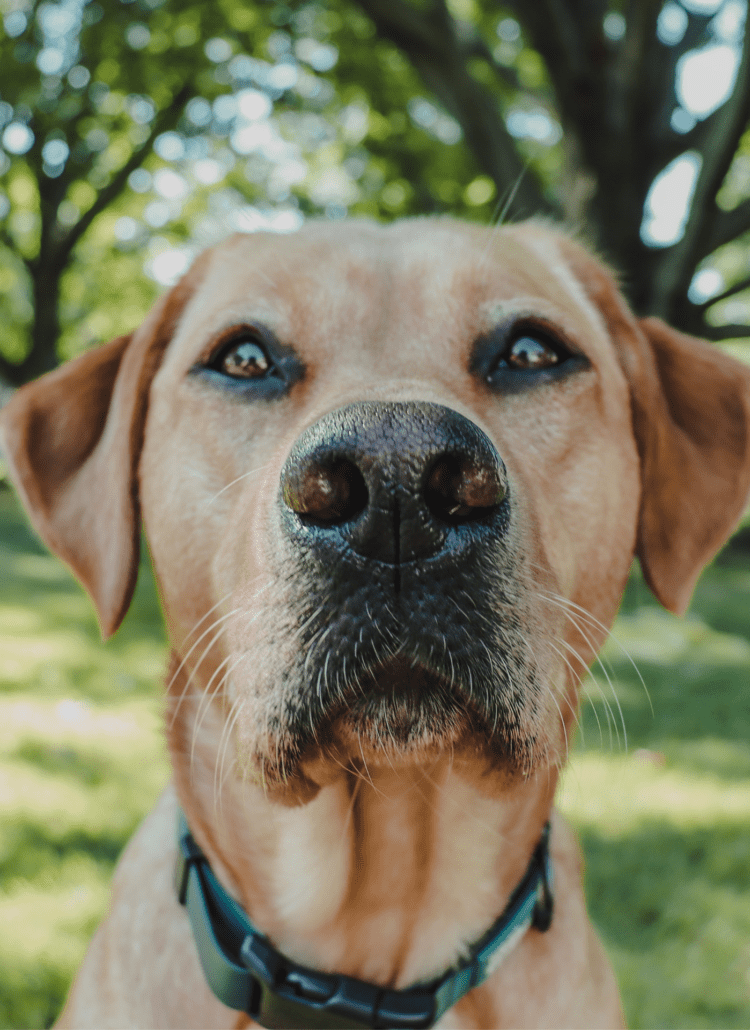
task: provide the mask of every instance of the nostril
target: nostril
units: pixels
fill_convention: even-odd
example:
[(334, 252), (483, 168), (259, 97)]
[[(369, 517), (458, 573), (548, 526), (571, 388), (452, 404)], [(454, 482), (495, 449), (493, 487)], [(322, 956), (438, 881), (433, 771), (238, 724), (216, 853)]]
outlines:
[(353, 519), (364, 510), (368, 502), (368, 492), (363, 476), (355, 464), (345, 458), (328, 464), (311, 462), (303, 467), (292, 471), (286, 478), (283, 489), (284, 504), (297, 514), (322, 523), (340, 523)]
[(478, 463), (465, 455), (444, 455), (432, 466), (424, 487), (424, 496), (428, 506), (435, 517), (451, 523), (471, 521), (491, 513), (504, 500), (507, 491), (501, 469), (494, 465)]

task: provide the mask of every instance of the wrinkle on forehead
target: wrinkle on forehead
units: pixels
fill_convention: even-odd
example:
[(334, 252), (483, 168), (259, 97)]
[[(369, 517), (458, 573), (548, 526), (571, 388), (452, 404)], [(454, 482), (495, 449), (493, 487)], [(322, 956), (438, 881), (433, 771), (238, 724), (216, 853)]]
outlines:
[[(514, 226), (493, 229), (440, 219), (414, 219), (385, 226), (367, 222), (311, 223), (289, 236), (266, 233), (235, 236), (213, 251), (205, 279), (185, 314), (183, 325), (191, 325), (191, 334), (205, 337), (241, 321), (262, 321), (286, 343), (325, 337), (346, 338), (355, 334), (361, 346), (391, 343), (392, 327), (397, 326), (400, 338), (421, 346), (438, 331), (457, 342), (484, 333), (508, 313), (532, 314), (537, 299), (547, 304), (537, 312), (554, 320), (557, 308), (565, 328), (592, 335), (604, 344), (608, 337), (602, 318), (565, 262), (553, 232), (541, 226), (524, 225), (522, 236)], [(507, 305), (524, 297), (526, 305), (523, 313)]]
[(515, 237), (519, 249), (518, 260), (522, 261), (521, 252), (526, 251), (526, 265), (537, 279), (542, 268), (546, 273), (544, 295), (567, 308), (571, 315), (584, 323), (601, 340), (609, 340), (609, 331), (601, 311), (588, 295), (584, 286), (567, 262), (559, 244), (561, 234), (532, 223), (525, 226), (526, 232)]

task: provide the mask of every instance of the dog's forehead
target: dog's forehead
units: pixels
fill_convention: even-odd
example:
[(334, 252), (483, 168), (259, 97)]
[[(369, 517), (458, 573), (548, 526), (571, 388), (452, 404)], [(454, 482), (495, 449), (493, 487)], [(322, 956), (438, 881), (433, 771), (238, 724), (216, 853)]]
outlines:
[(563, 258), (556, 234), (539, 226), (488, 228), (442, 219), (412, 219), (385, 226), (369, 222), (311, 223), (292, 235), (263, 233), (232, 237), (213, 250), (203, 278), (185, 312), (182, 324), (190, 324), (192, 338), (208, 336), (235, 322), (259, 321), (271, 328), (282, 340), (298, 342), (308, 338), (358, 330), (365, 336), (376, 334), (387, 340), (389, 327), (398, 325), (400, 337), (420, 339), (438, 329), (451, 337), (474, 337), (510, 315), (542, 315), (576, 335), (585, 334), (596, 348), (608, 338), (601, 318)]

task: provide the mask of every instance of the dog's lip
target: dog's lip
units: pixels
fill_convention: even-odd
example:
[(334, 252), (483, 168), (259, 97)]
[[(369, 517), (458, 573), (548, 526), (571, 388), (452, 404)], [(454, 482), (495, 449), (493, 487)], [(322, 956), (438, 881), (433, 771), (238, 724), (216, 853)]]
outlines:
[(360, 755), (369, 763), (384, 759), (392, 766), (402, 760), (408, 764), (412, 763), (415, 755), (422, 756), (437, 754), (465, 737), (472, 721), (468, 704), (448, 678), (406, 655), (398, 655), (384, 661), (351, 681), (346, 692), (330, 712), (326, 721), (328, 729), (322, 736), (355, 759)]
[(375, 695), (400, 697), (410, 696), (417, 700), (424, 691), (445, 690), (450, 686), (442, 676), (428, 669), (420, 663), (405, 656), (396, 656), (386, 660), (360, 677), (357, 686), (357, 693), (367, 696)]

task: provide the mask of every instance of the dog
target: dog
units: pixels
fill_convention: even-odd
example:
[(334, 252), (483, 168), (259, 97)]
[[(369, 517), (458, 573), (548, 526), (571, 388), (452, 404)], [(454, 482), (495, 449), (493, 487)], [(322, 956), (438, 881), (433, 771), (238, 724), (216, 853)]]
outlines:
[[(575, 724), (579, 683), (612, 624), (635, 554), (658, 601), (673, 612), (684, 612), (700, 571), (735, 528), (750, 493), (750, 370), (702, 342), (630, 312), (609, 271), (575, 239), (541, 222), (487, 229), (446, 219), (414, 219), (383, 226), (365, 222), (309, 223), (294, 235), (237, 235), (202, 255), (135, 331), (84, 355), (18, 391), (1, 416), (10, 473), (39, 535), (68, 563), (92, 597), (105, 638), (115, 631), (127, 610), (136, 578), (142, 518), (172, 643), (164, 720), (174, 779), (120, 858), (109, 913), (95, 935), (58, 1025), (83, 1027), (380, 1026), (505, 1027), (616, 1027), (624, 1024), (615, 978), (585, 911), (578, 844), (552, 803)], [(249, 991), (247, 1004), (218, 983), (224, 977)]]

